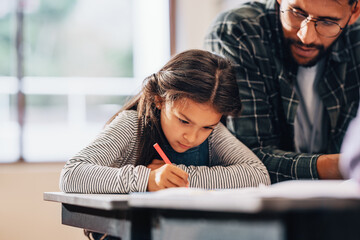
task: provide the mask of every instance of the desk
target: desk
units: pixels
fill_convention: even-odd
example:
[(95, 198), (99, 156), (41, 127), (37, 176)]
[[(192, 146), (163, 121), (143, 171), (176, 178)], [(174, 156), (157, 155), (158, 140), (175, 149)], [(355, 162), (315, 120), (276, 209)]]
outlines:
[(170, 189), (154, 193), (137, 193), (128, 195), (116, 194), (82, 194), (44, 193), (44, 200), (62, 203), (62, 223), (68, 225), (106, 233), (126, 239), (251, 239), (307, 239), (360, 239), (360, 188), (352, 185), (344, 185), (344, 181), (289, 181), (284, 184), (278, 184), (257, 189), (250, 189), (215, 191), (209, 191), (189, 189)]

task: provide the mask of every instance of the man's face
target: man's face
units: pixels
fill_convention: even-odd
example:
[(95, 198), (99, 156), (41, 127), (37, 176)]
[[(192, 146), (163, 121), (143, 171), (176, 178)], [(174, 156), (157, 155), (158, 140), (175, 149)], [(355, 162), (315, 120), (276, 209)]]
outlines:
[[(318, 33), (315, 28), (316, 22), (303, 20), (298, 28), (294, 28), (285, 23), (284, 16), (281, 12), (280, 15), (286, 46), (291, 56), (299, 65), (306, 66), (312, 66), (325, 54), (328, 49), (340, 34), (334, 37), (325, 37), (319, 34)], [(342, 28), (346, 27), (346, 23), (351, 24), (355, 22), (358, 15), (351, 16), (353, 7), (348, 4), (348, 0), (277, 0), (280, 5), (280, 10), (290, 10), (305, 16), (307, 16), (314, 20), (323, 20), (337, 23)]]

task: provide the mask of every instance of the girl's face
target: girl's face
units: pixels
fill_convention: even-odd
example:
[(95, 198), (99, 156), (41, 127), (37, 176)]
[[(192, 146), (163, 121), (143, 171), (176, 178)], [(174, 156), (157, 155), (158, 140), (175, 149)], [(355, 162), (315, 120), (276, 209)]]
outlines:
[(214, 128), (219, 122), (222, 116), (223, 115), (215, 110), (211, 104), (201, 104), (186, 98), (177, 101), (172, 105), (171, 103), (163, 102), (159, 105), (161, 112), (160, 121), (161, 119), (161, 126), (165, 136), (172, 148), (177, 152), (181, 153), (186, 151), (189, 149), (197, 146), (204, 142), (210, 134)]

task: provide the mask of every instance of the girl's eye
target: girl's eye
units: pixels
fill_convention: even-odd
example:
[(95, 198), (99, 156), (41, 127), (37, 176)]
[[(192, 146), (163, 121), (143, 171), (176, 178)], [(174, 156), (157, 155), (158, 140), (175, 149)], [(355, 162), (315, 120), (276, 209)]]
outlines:
[(186, 121), (179, 118), (179, 121), (184, 124), (188, 124), (190, 123)]
[(209, 127), (204, 127), (204, 129), (209, 130), (213, 130), (215, 128)]

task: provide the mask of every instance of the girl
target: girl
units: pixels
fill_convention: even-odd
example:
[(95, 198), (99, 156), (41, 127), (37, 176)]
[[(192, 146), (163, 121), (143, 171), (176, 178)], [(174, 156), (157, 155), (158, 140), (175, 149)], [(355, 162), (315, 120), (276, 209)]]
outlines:
[[(146, 78), (141, 92), (123, 107), (108, 123), (104, 129), (93, 142), (68, 161), (61, 172), (60, 189), (65, 192), (96, 193), (121, 193), (153, 191), (171, 187), (192, 187), (209, 189), (251, 187), (255, 187), (261, 184), (270, 185), (269, 175), (264, 165), (250, 150), (232, 135), (220, 121), (223, 115), (237, 115), (241, 108), (240, 99), (233, 69), (229, 61), (221, 57), (206, 51), (198, 50), (189, 50), (175, 56), (158, 72)], [(173, 164), (165, 164), (152, 146), (158, 142)]]

